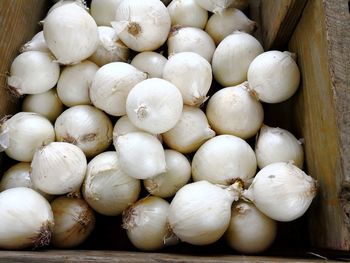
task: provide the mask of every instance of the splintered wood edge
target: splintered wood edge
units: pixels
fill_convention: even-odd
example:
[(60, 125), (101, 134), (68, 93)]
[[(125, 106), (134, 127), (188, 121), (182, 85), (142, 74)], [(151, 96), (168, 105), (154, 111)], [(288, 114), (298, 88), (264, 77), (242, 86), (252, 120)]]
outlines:
[(301, 70), (302, 78), (301, 86), (294, 99), (293, 109), (296, 125), (302, 137), (305, 138), (306, 168), (309, 174), (318, 180), (319, 188), (318, 194), (309, 212), (309, 231), (312, 244), (316, 247), (339, 250), (350, 250), (350, 232), (349, 221), (350, 207), (349, 203), (350, 199), (350, 117), (349, 68), (350, 55), (349, 22), (348, 0), (328, 0), (326, 1), (309, 1), (304, 9), (303, 14), (291, 38), (289, 45), (290, 50), (298, 54), (298, 63)]

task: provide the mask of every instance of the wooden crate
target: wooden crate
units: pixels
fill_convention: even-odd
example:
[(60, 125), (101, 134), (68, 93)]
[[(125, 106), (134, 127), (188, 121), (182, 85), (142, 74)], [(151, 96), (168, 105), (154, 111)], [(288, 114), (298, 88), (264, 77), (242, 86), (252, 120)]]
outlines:
[[(289, 49), (298, 54), (298, 62), (302, 75), (301, 87), (295, 96), (286, 102), (276, 105), (265, 105), (267, 122), (272, 125), (279, 124), (291, 130), (305, 139), (306, 169), (308, 173), (318, 180), (319, 192), (306, 216), (281, 230), (283, 234), (287, 234), (287, 238), (277, 239), (273, 249), (259, 256), (230, 255), (230, 251), (220, 248), (220, 244), (206, 248), (181, 247), (154, 253), (141, 253), (124, 244), (125, 238), (114, 246), (109, 245), (113, 235), (122, 235), (122, 230), (113, 231), (111, 226), (113, 219), (106, 219), (101, 223), (100, 230), (105, 230), (105, 235), (93, 236), (83, 250), (48, 250), (35, 252), (31, 251), (0, 251), (0, 262), (31, 262), (42, 260), (49, 262), (108, 262), (221, 262), (313, 262), (317, 261), (313, 254), (341, 259), (350, 259), (350, 125), (350, 3), (346, 0), (251, 0), (248, 12), (253, 19), (259, 22), (260, 26), (256, 34), (266, 49)], [(7, 114), (12, 114), (19, 110), (19, 101), (10, 96), (6, 89), (6, 74), (21, 45), (30, 39), (40, 28), (38, 23), (45, 15), (51, 3), (47, 0), (0, 0), (0, 118)], [(4, 155), (0, 155), (0, 171), (5, 169)], [(304, 247), (290, 245), (291, 240), (298, 242)]]

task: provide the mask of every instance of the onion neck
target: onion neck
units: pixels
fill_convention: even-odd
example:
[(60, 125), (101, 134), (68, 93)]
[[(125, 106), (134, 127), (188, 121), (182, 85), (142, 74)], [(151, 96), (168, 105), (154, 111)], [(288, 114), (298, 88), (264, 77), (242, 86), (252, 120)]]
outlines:
[(133, 204), (132, 204), (123, 211), (122, 216), (122, 228), (127, 229), (125, 230), (130, 230), (136, 227), (135, 216), (136, 216), (135, 209), (134, 210), (135, 205)]
[[(155, 190), (159, 188), (159, 186), (157, 182), (154, 179), (150, 178), (152, 179), (148, 179), (148, 185), (145, 187), (150, 194), (152, 194), (156, 191)], [(164, 175), (165, 177), (165, 174)]]
[(242, 180), (240, 179), (236, 179), (234, 183), (229, 186), (225, 189), (229, 194), (232, 200), (232, 202), (234, 201), (238, 201), (242, 195), (244, 188), (244, 184)]
[(254, 21), (249, 21), (249, 29), (251, 32), (252, 33), (253, 33), (257, 30), (258, 26), (256, 22)]
[(12, 96), (16, 98), (20, 98), (23, 95), (21, 91), (22, 81), (19, 77), (13, 76), (8, 76), (7, 81), (8, 84), (7, 89)]
[(216, 134), (214, 130), (213, 130), (209, 127), (205, 129), (204, 132), (204, 138), (207, 139), (213, 138)]
[(206, 101), (209, 97), (208, 98), (205, 94), (201, 94), (198, 89), (193, 89), (195, 90), (192, 96), (191, 106), (199, 107), (200, 106)]
[(288, 55), (289, 56), (295, 61), (297, 60), (297, 55), (298, 54), (287, 51), (284, 51), (283, 53)]

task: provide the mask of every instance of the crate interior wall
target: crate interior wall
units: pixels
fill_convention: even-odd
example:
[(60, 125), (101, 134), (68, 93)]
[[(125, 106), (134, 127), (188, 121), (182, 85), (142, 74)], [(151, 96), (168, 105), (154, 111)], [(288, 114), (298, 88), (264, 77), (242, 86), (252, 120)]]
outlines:
[[(96, 234), (79, 250), (63, 251), (51, 250), (35, 252), (27, 251), (18, 252), (0, 251), (0, 261), (16, 261), (29, 262), (44, 258), (48, 262), (58, 262), (66, 260), (77, 262), (95, 261), (102, 262), (120, 261), (142, 262), (157, 261), (180, 262), (186, 261), (197, 262), (213, 261), (228, 262), (249, 262), (253, 261), (266, 262), (294, 261), (291, 256), (298, 256), (297, 262), (315, 262), (315, 258), (307, 258), (306, 251), (317, 251), (322, 255), (349, 256), (350, 246), (350, 85), (350, 20), (348, 0), (251, 0), (249, 13), (260, 25), (256, 35), (264, 45), (265, 50), (274, 49), (289, 49), (297, 54), (302, 77), (301, 87), (295, 96), (286, 102), (276, 105), (265, 105), (267, 123), (272, 125), (279, 124), (305, 139), (306, 171), (318, 180), (319, 192), (306, 216), (294, 223), (280, 226), (283, 238), (279, 236), (272, 249), (259, 256), (243, 256), (233, 255), (220, 244), (203, 249), (184, 245), (177, 249), (166, 249), (160, 253), (148, 253), (136, 252), (126, 240), (125, 233), (118, 228), (121, 219), (103, 218), (100, 229), (106, 231), (101, 235)], [(19, 110), (20, 101), (9, 94), (6, 87), (6, 74), (20, 47), (40, 30), (39, 21), (44, 18), (50, 4), (49, 0), (0, 0), (0, 53), (2, 57), (0, 64), (0, 118)], [(4, 171), (9, 164), (8, 159), (1, 153), (0, 158), (0, 171)], [(123, 235), (122, 239), (113, 246), (111, 242), (118, 239), (114, 235)], [(291, 245), (291, 251), (284, 251), (291, 242), (299, 242), (296, 246)]]

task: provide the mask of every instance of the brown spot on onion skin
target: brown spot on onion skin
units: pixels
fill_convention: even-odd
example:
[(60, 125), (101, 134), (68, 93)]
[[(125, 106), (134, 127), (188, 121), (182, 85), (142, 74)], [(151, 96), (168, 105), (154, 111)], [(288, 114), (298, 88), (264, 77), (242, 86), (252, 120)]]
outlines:
[(142, 30), (139, 24), (135, 22), (130, 22), (128, 25), (127, 29), (129, 34), (134, 35), (132, 36), (137, 37), (142, 31)]
[(80, 141), (83, 142), (90, 142), (95, 140), (97, 136), (97, 134), (95, 133), (90, 133), (86, 134), (79, 138)]
[(70, 134), (66, 134), (66, 135), (62, 137), (62, 141), (65, 142), (71, 143), (72, 144), (77, 145), (78, 141), (83, 142), (90, 142), (95, 140), (97, 136), (97, 134), (95, 133), (89, 133), (82, 136), (77, 139), (71, 135)]
[(76, 145), (77, 143), (77, 139), (69, 134), (66, 134), (66, 135), (62, 137), (62, 141), (65, 142), (70, 143)]
[(180, 29), (184, 27), (180, 25), (175, 25), (173, 26), (172, 26), (169, 33), (168, 38), (173, 36), (177, 34), (179, 30)]

